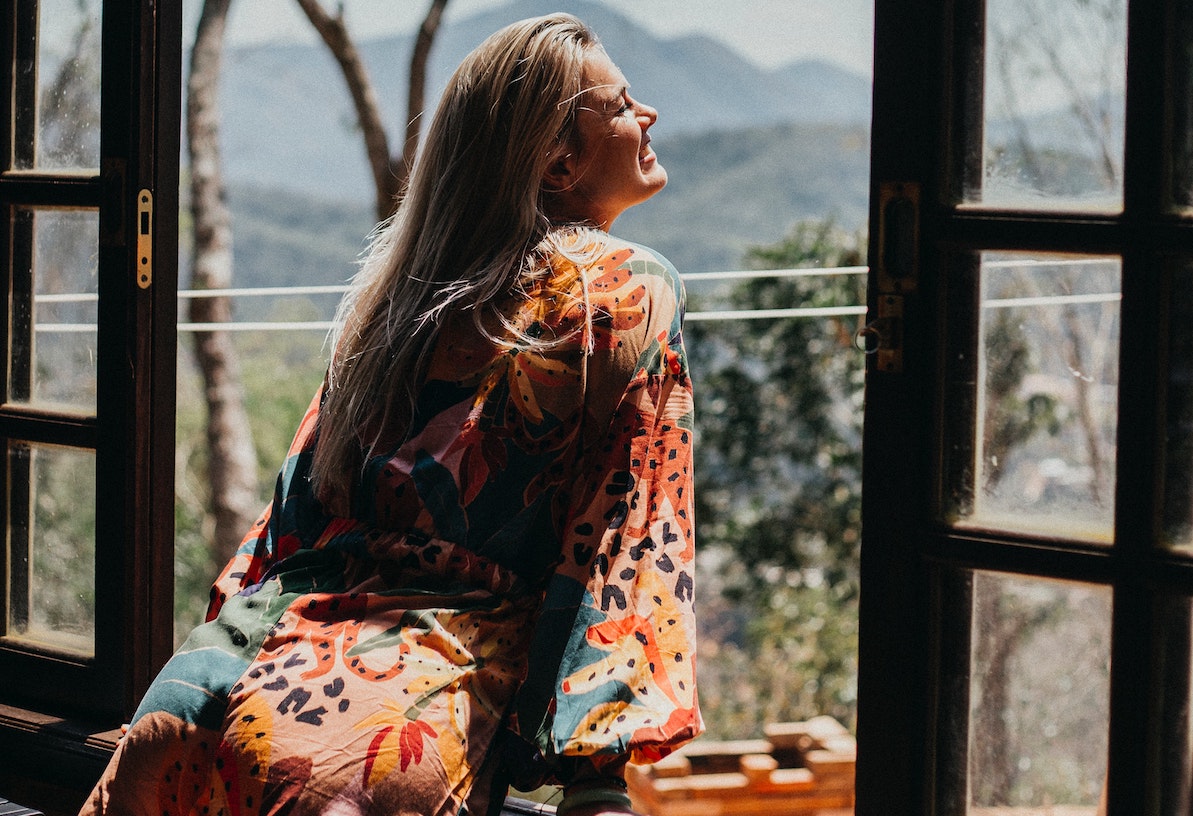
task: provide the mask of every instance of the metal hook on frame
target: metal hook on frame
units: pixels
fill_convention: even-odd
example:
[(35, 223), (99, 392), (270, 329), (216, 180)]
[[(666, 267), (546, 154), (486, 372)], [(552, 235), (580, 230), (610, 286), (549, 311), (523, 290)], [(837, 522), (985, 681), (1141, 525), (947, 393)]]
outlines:
[(881, 322), (876, 320), (866, 324), (855, 333), (854, 342), (856, 348), (869, 356), (877, 353), (884, 341), (882, 330), (883, 326)]
[(886, 372), (896, 372), (902, 369), (903, 297), (895, 295), (880, 295), (877, 300), (877, 318), (869, 322), (855, 333), (855, 345), (868, 356), (875, 356), (877, 369)]

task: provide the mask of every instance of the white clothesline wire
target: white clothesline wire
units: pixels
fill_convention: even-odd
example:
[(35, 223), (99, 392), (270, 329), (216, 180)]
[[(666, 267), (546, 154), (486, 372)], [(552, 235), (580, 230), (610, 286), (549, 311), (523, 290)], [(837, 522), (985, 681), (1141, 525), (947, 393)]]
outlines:
[[(837, 307), (798, 307), (758, 310), (712, 310), (688, 311), (686, 319), (692, 321), (717, 321), (755, 319), (836, 317), (862, 315), (867, 310), (862, 304)], [(681, 275), (685, 282), (722, 281), (733, 282), (752, 279), (865, 275), (869, 269), (865, 266), (764, 270), (731, 270)], [(348, 290), (348, 284), (328, 285), (269, 287), (250, 287), (179, 291), (179, 300), (221, 297), (279, 297), (325, 295), (341, 295)], [(330, 332), (334, 326), (333, 320), (293, 321), (235, 321), (214, 323), (178, 322), (178, 332), (226, 331), (231, 332), (306, 331)], [(37, 304), (89, 303), (99, 300), (95, 293), (50, 294), (34, 296)], [(95, 324), (59, 324), (37, 323), (37, 331), (49, 333), (86, 333), (95, 331)]]
[[(823, 307), (794, 307), (767, 309), (717, 309), (688, 311), (685, 320), (696, 322), (769, 319), (851, 317), (866, 315), (867, 308), (864, 304)], [(864, 275), (870, 270), (865, 266), (768, 270), (731, 270), (685, 274), (680, 277), (686, 282), (725, 281)], [(281, 297), (344, 294), (349, 284), (273, 287), (248, 287), (179, 291), (179, 301), (219, 297)], [(233, 332), (316, 331), (326, 333), (335, 328), (333, 320), (287, 321), (233, 321), (227, 322), (178, 322), (178, 332), (228, 331)], [(1121, 292), (992, 299), (982, 302), (985, 308), (1019, 308), (1063, 305), (1109, 303), (1121, 300)], [(1084, 265), (1105, 263), (1105, 259), (1060, 259), (999, 261), (984, 263), (986, 269)], [(94, 293), (35, 295), (36, 305), (97, 302), (98, 296)], [(52, 323), (38, 322), (35, 330), (44, 333), (87, 333), (96, 331), (95, 325), (87, 323)]]

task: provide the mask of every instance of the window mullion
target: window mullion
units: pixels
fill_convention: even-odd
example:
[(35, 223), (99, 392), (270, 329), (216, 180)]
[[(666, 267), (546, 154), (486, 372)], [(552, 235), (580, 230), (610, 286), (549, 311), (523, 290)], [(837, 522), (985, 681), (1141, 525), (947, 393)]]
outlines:
[[(5, 443), (2, 451), (5, 492), (2, 496), (8, 522), (8, 579), (9, 589), (7, 615), (0, 628), (5, 634), (25, 631), (30, 624), (32, 601), (32, 550), (29, 532), (32, 526), (26, 522), (14, 523), (17, 519), (28, 519), (31, 513), (29, 488), (31, 471), (29, 446), (1, 439)], [(10, 490), (13, 485), (23, 486), (20, 490)]]
[(30, 167), (34, 165), (36, 150), (38, 83), (38, 12), (39, 0), (15, 0), (13, 12), (15, 20), (13, 85), (11, 89), (13, 100), (11, 111), (12, 119), (11, 154), (5, 157), (3, 169)]
[(13, 207), (8, 209), (11, 214), (11, 277), (9, 287), (7, 376), (0, 387), (5, 403), (26, 402), (32, 397), (34, 347), (33, 276), (34, 270), (35, 215), (31, 209)]
[[(1169, 169), (1164, 143), (1168, 117), (1164, 116), (1167, 65), (1165, 25), (1169, 0), (1136, 0), (1128, 5), (1125, 145), (1123, 179), (1123, 280), (1115, 540), (1116, 569), (1112, 639), (1109, 766), (1106, 795), (1109, 815), (1159, 812), (1160, 766), (1165, 750), (1157, 715), (1163, 708), (1162, 681), (1175, 679), (1158, 658), (1189, 640), (1187, 614), (1182, 622), (1167, 620), (1156, 581), (1161, 566), (1164, 453), (1164, 394), (1167, 387), (1169, 360), (1165, 346), (1167, 310), (1167, 260), (1155, 251), (1150, 236), (1165, 229), (1162, 214), (1168, 207), (1165, 179)], [(1189, 674), (1185, 671), (1177, 696), (1188, 699)]]

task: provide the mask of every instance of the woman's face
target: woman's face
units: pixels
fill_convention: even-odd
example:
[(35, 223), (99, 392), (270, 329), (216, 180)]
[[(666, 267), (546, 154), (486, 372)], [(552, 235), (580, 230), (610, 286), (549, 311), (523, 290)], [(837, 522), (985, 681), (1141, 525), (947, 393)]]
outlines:
[(648, 130), (658, 118), (656, 110), (633, 99), (629, 94), (625, 77), (602, 51), (594, 49), (589, 52), (583, 71), (583, 83), (571, 149), (547, 171), (547, 188), (556, 192), (552, 214), (562, 220), (582, 221), (606, 230), (622, 212), (654, 195), (666, 185), (667, 175), (651, 148)]

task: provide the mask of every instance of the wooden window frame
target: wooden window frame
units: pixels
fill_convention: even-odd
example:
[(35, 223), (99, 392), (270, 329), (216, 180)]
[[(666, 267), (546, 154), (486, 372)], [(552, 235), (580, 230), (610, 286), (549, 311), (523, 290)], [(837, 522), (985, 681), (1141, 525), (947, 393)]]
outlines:
[[(37, 0), (17, 0), (0, 11), (0, 68), (3, 114), (0, 118), (0, 214), (9, 226), (20, 208), (90, 209), (99, 213), (99, 294), (96, 410), (93, 416), (62, 414), (10, 402), (0, 402), (0, 438), (63, 444), (95, 451), (96, 468), (96, 606), (94, 658), (81, 659), (0, 636), (0, 783), (8, 792), (41, 783), (82, 790), (93, 784), (114, 746), (118, 730), (172, 649), (174, 418), (176, 350), (179, 162), (181, 97), (181, 4), (138, 0), (103, 2), (101, 23), (100, 166), (93, 174), (13, 170), (18, 128), (29, 128), (18, 115), (31, 100), (15, 100), (15, 60), (36, 44), (18, 34), (18, 14), (36, 20)], [(153, 196), (151, 284), (144, 287), (137, 243), (138, 194), (149, 189)], [(12, 299), (13, 228), (0, 229), (1, 276)], [(5, 337), (14, 329), (2, 318)]]
[[(871, 366), (867, 376), (859, 676), (857, 811), (860, 816), (965, 812), (948, 792), (964, 781), (967, 762), (955, 743), (958, 679), (968, 677), (969, 616), (965, 577), (971, 569), (1092, 582), (1113, 592), (1107, 796), (1110, 815), (1158, 812), (1166, 743), (1188, 737), (1164, 715), (1164, 706), (1178, 706), (1188, 699), (1189, 626), (1174, 624), (1166, 609), (1193, 593), (1193, 560), (1160, 547), (1167, 386), (1166, 301), (1171, 283), (1163, 261), (1171, 255), (1193, 260), (1193, 219), (1171, 212), (1165, 128), (1173, 84), (1170, 31), (1176, 0), (1134, 0), (1128, 5), (1126, 133), (1122, 214), (1010, 211), (956, 203), (968, 155), (962, 143), (982, 109), (971, 93), (969, 49), (981, 43), (982, 0), (876, 0), (871, 225), (880, 224), (882, 185), (896, 182), (920, 190), (917, 289), (905, 296), (904, 370), (897, 374)], [(944, 377), (945, 358), (973, 339), (950, 334), (951, 286), (958, 285), (952, 257), (985, 249), (1113, 254), (1123, 258), (1114, 542), (1110, 549), (1022, 535), (962, 531), (939, 522), (945, 441), (944, 416), (956, 397)], [(871, 269), (883, 263), (880, 230), (872, 228)], [(1183, 671), (1184, 693), (1164, 700), (1174, 676)], [(879, 293), (872, 279), (871, 314), (877, 314)]]

